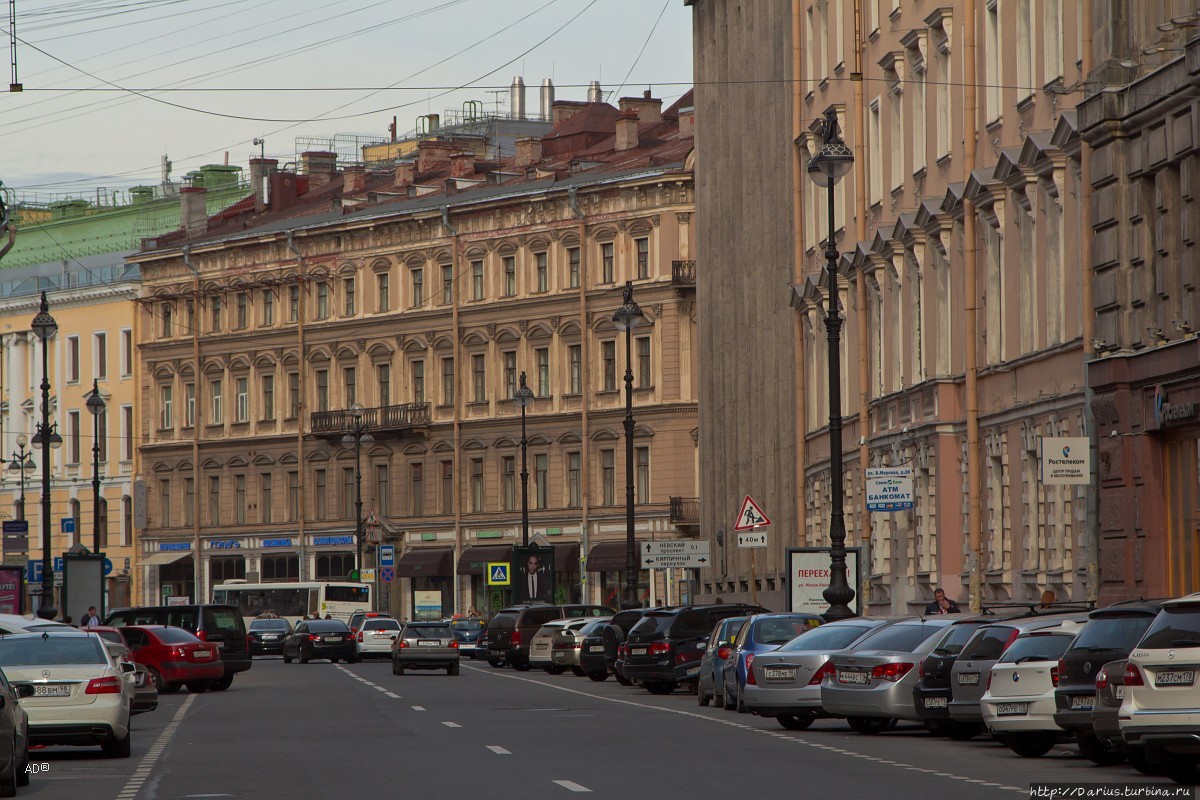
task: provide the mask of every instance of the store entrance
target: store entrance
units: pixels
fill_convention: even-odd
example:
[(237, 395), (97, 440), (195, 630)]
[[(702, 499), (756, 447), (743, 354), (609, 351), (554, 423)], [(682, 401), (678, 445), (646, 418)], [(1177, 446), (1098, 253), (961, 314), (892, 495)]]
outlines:
[(1179, 439), (1163, 442), (1164, 478), (1167, 512), (1168, 593), (1172, 596), (1179, 596), (1200, 590), (1200, 524), (1197, 497), (1200, 492), (1200, 474), (1197, 467), (1200, 462), (1200, 442), (1196, 439)]

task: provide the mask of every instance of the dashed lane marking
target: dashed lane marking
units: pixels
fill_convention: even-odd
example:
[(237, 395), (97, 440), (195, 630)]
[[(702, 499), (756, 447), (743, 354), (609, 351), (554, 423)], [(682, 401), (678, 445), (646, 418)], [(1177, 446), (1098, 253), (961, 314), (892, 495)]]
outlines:
[(461, 728), (462, 726), (456, 723), (447, 721), (443, 721), (442, 724), (449, 728)]
[(386, 690), (385, 695), (386, 696), (393, 699), (400, 699), (400, 696), (392, 692)]
[(423, 712), (427, 710), (422, 706), (417, 705), (413, 705), (412, 707), (411, 705), (412, 710), (420, 712)]
[(122, 790), (117, 796), (117, 800), (133, 800), (139, 792), (149, 773), (164, 751), (180, 725), (186, 713), (198, 696), (190, 694), (184, 701), (176, 712), (171, 721), (160, 733), (154, 743), (140, 762), (134, 775), (130, 777)]
[(569, 791), (577, 793), (590, 793), (592, 790), (575, 782), (567, 780), (553, 780), (554, 783), (561, 786)]
[(512, 753), (504, 747), (495, 745), (486, 746), (488, 750), (489, 750), (498, 755), (511, 755)]

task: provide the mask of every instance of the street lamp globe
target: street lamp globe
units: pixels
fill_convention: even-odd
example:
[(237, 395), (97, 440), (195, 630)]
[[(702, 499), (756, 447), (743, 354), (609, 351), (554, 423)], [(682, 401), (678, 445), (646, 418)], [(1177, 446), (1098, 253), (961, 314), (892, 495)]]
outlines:
[(56, 321), (49, 312), (48, 302), (46, 293), (42, 291), (39, 311), (31, 323), (31, 328), (42, 341), (45, 341), (52, 337), (57, 330), (58, 326)]
[(514, 395), (514, 403), (517, 408), (524, 409), (532, 405), (535, 396), (533, 392), (527, 385), (526, 373), (522, 372), (520, 376), (519, 388)]
[(341, 439), (341, 444), (345, 447), (351, 447), (355, 445), (356, 440), (354, 436), (349, 433), (345, 433)]
[(52, 449), (57, 449), (63, 445), (63, 439), (56, 431), (52, 431), (49, 438), (49, 444)]
[(28, 439), (24, 433), (17, 435), (16, 440), (18, 447), (23, 448), (28, 444)]
[(830, 107), (825, 113), (823, 145), (810, 160), (807, 169), (809, 176), (819, 187), (826, 188), (834, 185), (851, 170), (854, 162), (853, 153), (842, 140), (838, 124), (836, 111)]
[(353, 416), (357, 417), (361, 417), (365, 408), (359, 403), (355, 401), (351, 406), (349, 410)]
[(90, 414), (94, 416), (98, 416), (105, 410), (106, 405), (98, 390), (98, 380), (94, 380), (94, 386), (92, 391), (88, 396), (86, 403), (86, 407)]
[(633, 299), (633, 281), (628, 281), (624, 289), (623, 303), (612, 315), (611, 320), (618, 331), (626, 332), (648, 324), (648, 320), (639, 305)]

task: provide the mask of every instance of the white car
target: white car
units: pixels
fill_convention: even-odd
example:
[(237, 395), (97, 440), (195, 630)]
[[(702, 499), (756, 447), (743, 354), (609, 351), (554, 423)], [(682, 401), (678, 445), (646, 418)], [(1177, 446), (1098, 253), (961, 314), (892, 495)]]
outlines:
[(564, 629), (575, 629), (583, 627), (591, 620), (587, 618), (568, 618), (549, 622), (543, 625), (531, 640), (528, 660), (532, 667), (540, 667), (550, 674), (560, 674), (566, 671), (566, 666), (556, 666), (553, 662), (553, 641), (555, 636)]
[(1053, 717), (1056, 710), (1055, 690), (1058, 678), (1058, 662), (1083, 627), (1080, 623), (1065, 620), (1061, 625), (1033, 631), (1020, 635), (993, 666), (989, 674), (986, 691), (981, 700), (981, 709), (984, 723), (992, 734), (1001, 737), (1015, 753), (1024, 757), (1040, 757), (1049, 752), (1065, 732), (1055, 723)]
[(14, 687), (32, 686), (34, 694), (20, 701), (29, 716), (29, 743), (47, 745), (100, 746), (107, 757), (125, 758), (130, 756), (130, 712), (134, 689), (126, 674), (132, 675), (133, 664), (119, 665), (98, 636), (73, 630), (8, 635), (0, 639), (0, 665)]
[(364, 619), (361, 626), (356, 633), (356, 651), (358, 659), (373, 657), (390, 658), (393, 643), (399, 634), (402, 626), (396, 619), (372, 617)]
[(27, 616), (8, 614), (0, 614), (0, 635), (29, 632), (31, 630), (41, 631), (46, 630), (60, 630), (65, 631), (78, 630), (72, 626), (58, 622), (43, 619), (32, 616)]
[(1162, 609), (1131, 653), (1126, 663), (1124, 679), (1124, 697), (1118, 716), (1121, 735), (1127, 748), (1134, 752), (1130, 758), (1161, 765), (1170, 778), (1181, 784), (1192, 785), (1200, 782), (1200, 688), (1196, 676), (1200, 669), (1200, 592), (1164, 603)]

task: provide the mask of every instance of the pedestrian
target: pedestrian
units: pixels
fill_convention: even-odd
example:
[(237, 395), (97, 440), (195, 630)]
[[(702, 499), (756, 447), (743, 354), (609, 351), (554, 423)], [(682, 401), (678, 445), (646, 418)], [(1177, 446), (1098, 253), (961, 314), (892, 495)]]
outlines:
[(1056, 595), (1054, 591), (1050, 590), (1044, 590), (1041, 596), (1040, 607), (1042, 609), (1050, 609), (1056, 601)]
[(72, 617), (68, 615), (69, 616), (64, 616), (63, 621), (64, 624), (68, 625), (72, 625), (73, 623)]
[(472, 606), (468, 608), (467, 617), (470, 618), (478, 618), (480, 615), (476, 608)]
[(81, 625), (82, 628), (89, 628), (101, 626), (101, 620), (98, 614), (95, 606), (89, 606), (86, 615), (82, 618)]
[(956, 602), (946, 597), (945, 591), (941, 588), (936, 588), (934, 594), (934, 601), (927, 605), (925, 609), (925, 614), (930, 615), (962, 613)]
[(324, 618), (326, 620), (332, 620), (332, 618), (331, 614), (327, 613)]

